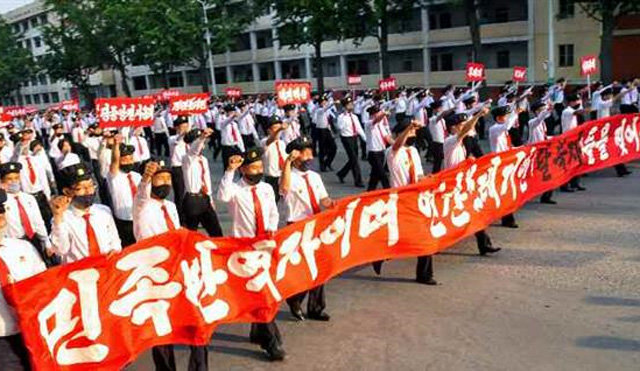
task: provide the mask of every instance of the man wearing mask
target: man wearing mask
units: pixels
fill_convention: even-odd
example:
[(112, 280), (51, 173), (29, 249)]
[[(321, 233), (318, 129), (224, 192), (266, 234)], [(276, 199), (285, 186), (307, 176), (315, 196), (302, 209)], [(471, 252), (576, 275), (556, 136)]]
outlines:
[[(263, 176), (262, 150), (254, 147), (248, 150), (244, 159), (237, 154), (230, 157), (228, 166), (221, 180), (217, 195), (219, 200), (228, 204), (232, 220), (232, 226), (231, 237), (260, 237), (267, 238), (277, 230), (279, 218), (278, 210), (276, 204), (274, 191), (270, 185), (261, 181)], [(279, 361), (284, 359), (285, 353), (281, 347), (282, 343), (280, 334), (274, 320), (268, 323), (252, 323), (251, 328), (250, 341), (260, 344), (261, 348), (265, 350), (269, 359), (273, 361)], [(238, 182), (234, 181), (234, 176), (239, 168), (242, 177)]]
[(347, 174), (351, 171), (353, 175), (355, 187), (360, 188), (364, 187), (361, 174), (358, 155), (358, 138), (366, 140), (365, 134), (358, 118), (353, 112), (354, 105), (350, 97), (342, 101), (345, 111), (337, 118), (337, 126), (343, 146), (348, 158), (348, 162), (344, 165), (342, 169), (337, 172), (338, 178), (342, 184)]
[(51, 237), (54, 253), (60, 257), (64, 265), (89, 257), (121, 252), (121, 243), (111, 211), (106, 205), (94, 204), (95, 196), (95, 185), (91, 177), (91, 171), (82, 163), (65, 168), (61, 171), (63, 195), (53, 198), (51, 202), (53, 217), (53, 221)]
[[(46, 266), (34, 246), (23, 240), (7, 237), (8, 224), (6, 208), (7, 195), (4, 190), (0, 189), (0, 287), (23, 280), (45, 271)], [(20, 332), (13, 308), (7, 304), (0, 289), (0, 364), (3, 370), (9, 370), (14, 371), (31, 369), (29, 362), (28, 352)]]
[[(580, 98), (577, 94), (572, 94), (567, 97), (567, 107), (562, 111), (561, 118), (561, 123), (562, 133), (565, 133), (577, 127), (578, 125), (578, 116), (590, 111), (582, 107), (582, 102)], [(566, 184), (561, 187), (561, 191), (566, 192), (582, 191), (587, 190), (580, 183), (580, 176), (575, 176)]]
[(182, 162), (187, 152), (187, 148), (184, 140), (184, 136), (188, 130), (188, 119), (184, 116), (178, 116), (174, 122), (174, 127), (177, 133), (169, 138), (170, 146), (170, 160), (172, 179), (172, 183), (174, 194), (174, 199), (182, 222), (184, 222), (184, 215), (182, 206), (185, 190), (184, 180), (182, 168)]
[(265, 178), (265, 182), (272, 186), (275, 194), (276, 202), (279, 202), (279, 184), (280, 178), (285, 162), (287, 156), (286, 151), (286, 145), (284, 141), (280, 139), (281, 134), (287, 130), (288, 125), (275, 116), (270, 118), (267, 127), (267, 137), (263, 138), (261, 144), (264, 152), (262, 156), (262, 161), (264, 165)]
[[(306, 136), (302, 136), (287, 145), (288, 157), (285, 164), (280, 182), (280, 193), (284, 199), (287, 211), (287, 224), (303, 220), (321, 212), (321, 207), (332, 208), (335, 202), (329, 197), (320, 175), (310, 169), (313, 162), (313, 145), (311, 139)], [(302, 302), (308, 293), (309, 297), (307, 304), (307, 318), (320, 321), (327, 321), (331, 318), (324, 310), (326, 306), (324, 290), (324, 284), (312, 289), (286, 299), (292, 314), (297, 320), (304, 320), (305, 317), (301, 309)]]
[(109, 174), (107, 177), (107, 181), (112, 202), (112, 207), (116, 226), (123, 246), (126, 247), (135, 243), (135, 238), (133, 232), (133, 212), (132, 214), (133, 203), (141, 177), (139, 173), (134, 170), (135, 166), (133, 156), (134, 150), (133, 146), (122, 143), (122, 137), (118, 134), (115, 138), (115, 142), (112, 152), (112, 159)]

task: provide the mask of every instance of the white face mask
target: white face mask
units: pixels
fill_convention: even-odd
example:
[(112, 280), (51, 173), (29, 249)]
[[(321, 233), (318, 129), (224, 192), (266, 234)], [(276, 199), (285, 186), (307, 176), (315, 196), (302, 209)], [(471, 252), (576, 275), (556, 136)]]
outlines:
[(8, 182), (6, 186), (6, 192), (14, 194), (20, 192), (21, 186), (19, 182)]

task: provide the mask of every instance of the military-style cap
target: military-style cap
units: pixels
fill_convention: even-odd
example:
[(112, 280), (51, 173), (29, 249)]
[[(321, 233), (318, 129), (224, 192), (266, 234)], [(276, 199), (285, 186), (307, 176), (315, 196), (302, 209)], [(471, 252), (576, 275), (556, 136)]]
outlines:
[(8, 163), (1, 164), (0, 167), (0, 177), (3, 177), (8, 174), (13, 173), (19, 173), (22, 168), (22, 164), (15, 162), (6, 162)]
[(566, 99), (568, 101), (566, 102), (576, 101), (580, 100), (580, 98), (577, 94), (573, 93), (575, 94), (569, 94)]
[(449, 128), (464, 122), (468, 120), (469, 118), (468, 114), (464, 113), (456, 113), (450, 115), (445, 119), (445, 123), (448, 129)]
[(188, 144), (192, 143), (193, 142), (202, 135), (202, 130), (195, 128), (194, 128), (185, 134), (184, 138), (184, 142)]
[(349, 104), (349, 103), (353, 103), (353, 99), (350, 97), (346, 97), (348, 98), (344, 98), (341, 103), (342, 103), (343, 106), (345, 106)]
[(268, 122), (267, 127), (270, 127), (274, 125), (281, 124), (283, 123), (283, 120), (279, 117), (276, 115), (272, 115), (274, 116), (271, 116)]
[(397, 134), (398, 135), (406, 130), (410, 125), (410, 121), (408, 120), (404, 120), (404, 121), (396, 123), (396, 124), (392, 129), (393, 133)]
[(57, 124), (52, 125), (52, 129), (56, 130), (57, 129), (62, 129), (63, 127), (64, 126), (60, 123), (55, 123)]
[(246, 102), (242, 101), (240, 101), (236, 103), (236, 107), (238, 108), (242, 108), (246, 106)]
[(225, 112), (231, 112), (236, 110), (236, 106), (233, 104), (226, 104), (223, 109), (224, 109)]
[(467, 105), (472, 104), (476, 102), (476, 97), (472, 95), (468, 97), (466, 97), (463, 101), (463, 103)]
[(313, 147), (313, 142), (308, 136), (304, 135), (295, 139), (289, 143), (286, 147), (286, 153), (290, 153), (294, 150), (302, 151), (304, 149), (308, 148), (312, 149)]
[(143, 162), (142, 167), (143, 170), (145, 168), (147, 163), (152, 162), (154, 162), (159, 165), (154, 175), (156, 175), (163, 172), (171, 173), (171, 169), (170, 164), (161, 158), (155, 157), (151, 157), (151, 158)]
[(5, 190), (0, 188), (0, 214), (4, 214), (5, 212), (5, 207), (4, 205), (7, 200), (7, 195)]
[(21, 134), (19, 133), (12, 133), (9, 138), (12, 142), (17, 143), (21, 140)]
[(26, 127), (21, 130), (20, 131), (21, 134), (28, 133), (33, 133), (33, 129), (29, 127)]
[(61, 179), (64, 187), (71, 187), (76, 184), (82, 181), (91, 179), (91, 172), (89, 168), (83, 163), (80, 163), (68, 166), (60, 170)]
[(293, 104), (288, 104), (283, 107), (283, 108), (285, 112), (286, 112), (290, 111), (295, 110), (296, 106)]
[(544, 101), (537, 101), (531, 104), (531, 110), (534, 112), (543, 107), (547, 105), (546, 104)]
[(505, 106), (500, 106), (493, 109), (491, 113), (494, 118), (504, 116), (511, 113), (511, 106), (507, 105), (503, 105)]
[(174, 120), (173, 125), (174, 123), (174, 127), (179, 125), (188, 123), (188, 120), (186, 116), (179, 116)]
[(123, 143), (120, 143), (120, 147), (119, 145), (120, 151), (120, 156), (124, 156), (133, 155), (134, 151), (135, 153), (135, 148), (134, 146)]
[(249, 149), (246, 152), (242, 166), (245, 166), (258, 161), (261, 161), (262, 159), (263, 152), (261, 148), (257, 147), (253, 147)]
[(430, 108), (434, 110), (439, 108), (443, 106), (443, 101), (441, 100), (436, 100), (431, 103)]
[(37, 145), (43, 146), (42, 142), (41, 141), (36, 139), (37, 140), (33, 140), (29, 145), (30, 152), (31, 150), (32, 152)]

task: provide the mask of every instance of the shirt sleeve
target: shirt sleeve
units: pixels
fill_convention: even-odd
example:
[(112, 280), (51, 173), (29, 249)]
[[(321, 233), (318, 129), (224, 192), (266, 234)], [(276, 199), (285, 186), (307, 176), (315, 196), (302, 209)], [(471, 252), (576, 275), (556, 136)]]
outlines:
[(277, 205), (275, 201), (275, 197), (273, 189), (269, 186), (265, 188), (269, 194), (269, 196), (267, 200), (269, 207), (270, 212), (268, 216), (267, 226), (266, 230), (275, 232), (278, 228), (279, 216)]
[(67, 225), (66, 216), (63, 215), (62, 220), (59, 224), (53, 223), (52, 222), (51, 241), (53, 245), (52, 248), (55, 253), (60, 256), (64, 256), (67, 255), (71, 247), (69, 226)]
[(316, 177), (318, 184), (318, 195), (317, 199), (320, 200), (329, 197), (321, 177), (319, 176), (321, 175), (315, 174), (318, 176)]
[(237, 190), (237, 188), (233, 180), (235, 171), (225, 171), (221, 179), (218, 189), (217, 193), (216, 198), (223, 202), (230, 202)]
[(122, 250), (122, 246), (113, 217), (110, 211), (106, 209), (105, 214), (105, 220), (106, 228), (105, 232), (109, 237), (106, 252), (119, 252)]

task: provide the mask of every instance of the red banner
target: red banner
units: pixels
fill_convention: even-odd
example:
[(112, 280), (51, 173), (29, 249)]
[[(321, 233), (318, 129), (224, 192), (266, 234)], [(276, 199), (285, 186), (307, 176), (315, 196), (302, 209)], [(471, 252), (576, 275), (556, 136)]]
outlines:
[(360, 75), (349, 75), (347, 78), (347, 84), (350, 85), (360, 85), (362, 81), (362, 79)]
[(75, 111), (79, 111), (79, 101), (74, 99), (70, 99), (72, 100), (65, 100), (59, 103), (53, 105), (49, 107), (49, 110), (58, 110)]
[(199, 93), (195, 94), (188, 94), (171, 97), (169, 100), (169, 108), (171, 113), (175, 115), (181, 115), (200, 114), (206, 112), (208, 109), (208, 103), (209, 97), (208, 93)]
[(597, 71), (597, 56), (591, 55), (587, 56), (583, 56), (580, 61), (581, 71), (581, 75), (583, 76), (592, 75), (596, 73)]
[(156, 94), (156, 99), (160, 101), (165, 101), (165, 102), (170, 100), (170, 98), (175, 97), (181, 95), (180, 91), (176, 89), (166, 89), (168, 90), (163, 90), (157, 93)]
[(395, 77), (390, 77), (386, 79), (379, 80), (379, 89), (381, 92), (394, 91), (397, 89), (397, 81)]
[(517, 82), (525, 82), (527, 79), (527, 68), (525, 67), (516, 66), (515, 68), (514, 66), (513, 72), (512, 81)]
[(9, 106), (4, 108), (4, 113), (7, 114), (13, 118), (16, 117), (21, 116), (25, 116), (27, 113), (27, 107), (21, 106)]
[(472, 160), (406, 187), (370, 192), (342, 199), (331, 209), (281, 229), (270, 239), (208, 238), (198, 233), (181, 230), (167, 233), (135, 244), (118, 255), (89, 258), (73, 264), (53, 268), (37, 276), (3, 287), (6, 299), (16, 308), (20, 326), (34, 366), (38, 370), (102, 368), (118, 370), (150, 346), (174, 343), (207, 345), (216, 326), (226, 323), (267, 321), (273, 319), (283, 299), (323, 283), (346, 270), (372, 261), (431, 254), (441, 251), (479, 230), (486, 228), (492, 221), (516, 210), (533, 197), (563, 184), (576, 175), (640, 158), (640, 115), (620, 115), (608, 119), (590, 122), (553, 139)]
[(224, 89), (226, 96), (231, 98), (238, 99), (242, 97), (242, 89), (238, 87), (228, 87)]
[(473, 82), (483, 81), (485, 78), (485, 65), (481, 63), (474, 63), (470, 62), (466, 64), (465, 72), (466, 70), (465, 79), (466, 81)]
[(311, 91), (312, 83), (305, 81), (296, 81), (282, 80), (275, 82), (275, 90), (277, 98), (277, 104), (281, 107), (290, 104), (303, 104), (308, 102), (311, 98)]
[(128, 98), (121, 97), (117, 98), (99, 98), (95, 100), (96, 112), (100, 128), (107, 128), (133, 126), (149, 126), (153, 123), (155, 104), (155, 100), (148, 98)]

